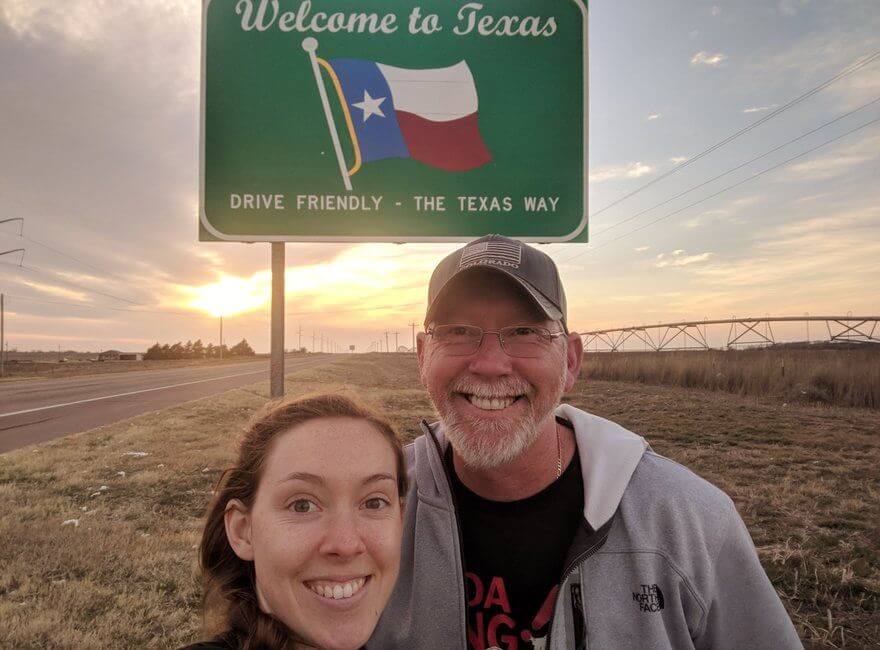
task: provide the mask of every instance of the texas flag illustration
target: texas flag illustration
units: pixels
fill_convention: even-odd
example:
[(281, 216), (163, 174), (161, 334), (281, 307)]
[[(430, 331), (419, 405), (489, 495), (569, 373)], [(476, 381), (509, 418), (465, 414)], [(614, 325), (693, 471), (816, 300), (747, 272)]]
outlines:
[(446, 68), (422, 69), (405, 69), (363, 59), (338, 58), (327, 61), (318, 60), (329, 73), (344, 105), (346, 118), (359, 163), (389, 158), (411, 158), (431, 166), (452, 172), (467, 171), (491, 162), (491, 156), (481, 136), (478, 125), (478, 97), (473, 75), (465, 60)]

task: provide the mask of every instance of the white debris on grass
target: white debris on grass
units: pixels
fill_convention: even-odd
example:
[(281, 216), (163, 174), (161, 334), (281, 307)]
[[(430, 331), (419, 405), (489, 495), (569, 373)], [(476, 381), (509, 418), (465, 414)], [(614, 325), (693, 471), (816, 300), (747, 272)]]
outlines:
[(103, 492), (109, 490), (109, 487), (106, 485), (101, 485), (98, 489)]
[(202, 473), (207, 473), (211, 471), (211, 468), (207, 467), (206, 467), (202, 469)]
[(78, 527), (80, 522), (79, 519), (69, 519), (64, 521), (61, 525), (62, 526), (67, 526), (71, 525), (75, 527)]
[(164, 468), (165, 466), (165, 464), (163, 463), (161, 463), (157, 465), (157, 468)]
[(116, 474), (116, 475), (124, 478), (126, 476), (126, 472), (124, 471), (118, 471)]
[(136, 451), (127, 451), (129, 452), (124, 452), (123, 451), (122, 456), (126, 456), (139, 457), (137, 458), (148, 456), (149, 454), (148, 452)]

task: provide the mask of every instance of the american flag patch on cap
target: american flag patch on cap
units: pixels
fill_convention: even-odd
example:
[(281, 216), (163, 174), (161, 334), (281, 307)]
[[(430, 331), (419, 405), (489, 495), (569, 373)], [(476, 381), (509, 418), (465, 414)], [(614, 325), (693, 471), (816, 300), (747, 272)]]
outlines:
[(521, 261), (522, 244), (518, 242), (496, 241), (485, 241), (472, 244), (463, 249), (459, 265), (460, 269), (480, 264), (492, 264), (519, 268)]

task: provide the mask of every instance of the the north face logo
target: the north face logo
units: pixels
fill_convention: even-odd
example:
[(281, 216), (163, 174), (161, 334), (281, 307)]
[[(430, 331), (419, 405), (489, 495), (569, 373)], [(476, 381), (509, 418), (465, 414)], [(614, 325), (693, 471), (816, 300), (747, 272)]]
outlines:
[(637, 602), (640, 610), (643, 612), (657, 612), (663, 610), (665, 602), (663, 594), (660, 588), (655, 584), (648, 585), (642, 583), (640, 592), (633, 592), (633, 600)]

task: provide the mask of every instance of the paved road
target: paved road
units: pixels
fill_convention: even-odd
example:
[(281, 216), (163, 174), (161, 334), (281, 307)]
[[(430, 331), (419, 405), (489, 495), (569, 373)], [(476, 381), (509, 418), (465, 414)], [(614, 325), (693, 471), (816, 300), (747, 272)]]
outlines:
[[(268, 359), (258, 361), (206, 367), (198, 366), (159, 370), (115, 373), (61, 379), (21, 381), (0, 384), (0, 453), (108, 424), (146, 412), (165, 408), (242, 386), (268, 380)], [(331, 357), (323, 356), (318, 358), (286, 359), (285, 369), (287, 373), (328, 362)]]

